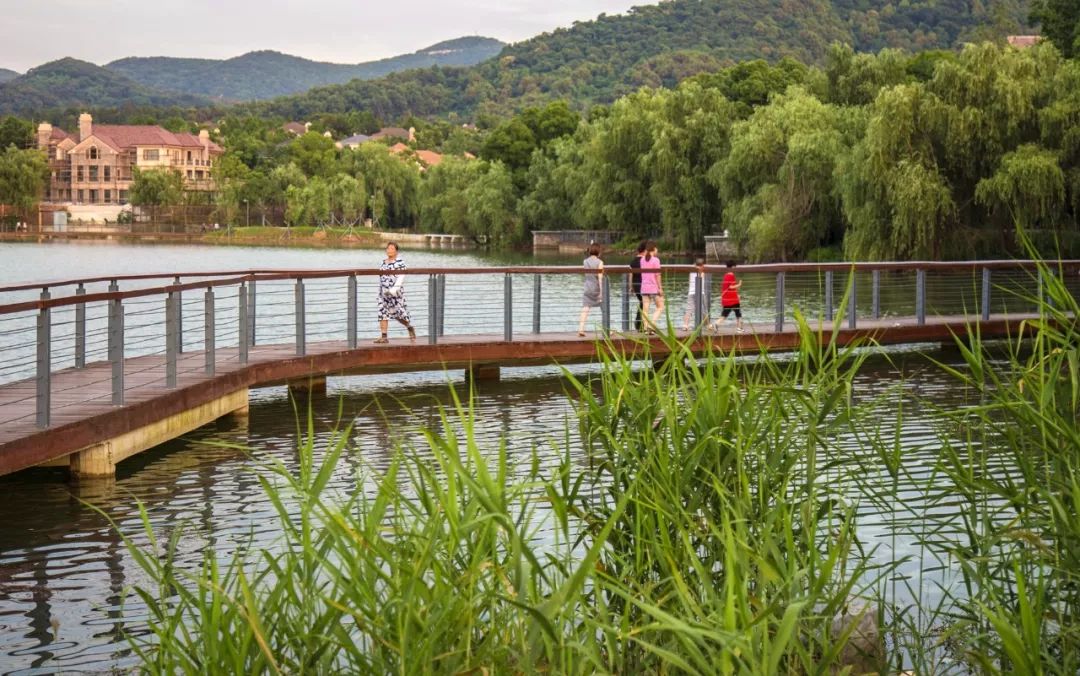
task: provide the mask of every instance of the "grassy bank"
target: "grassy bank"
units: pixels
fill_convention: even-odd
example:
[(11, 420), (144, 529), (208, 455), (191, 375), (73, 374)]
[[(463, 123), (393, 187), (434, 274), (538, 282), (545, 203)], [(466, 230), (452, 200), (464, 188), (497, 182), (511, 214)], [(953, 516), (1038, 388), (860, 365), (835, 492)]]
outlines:
[(293, 246), (343, 248), (368, 248), (378, 246), (383, 242), (378, 235), (364, 229), (326, 228), (319, 228), (312, 226), (286, 228), (267, 226), (233, 227), (231, 231), (219, 230), (203, 234), (199, 240), (205, 243), (224, 244), (256, 244), (262, 246)]
[[(852, 385), (867, 352), (821, 341), (803, 324), (801, 349), (789, 359), (712, 357), (696, 362), (686, 350), (653, 369), (641, 369), (606, 350), (600, 375), (567, 379), (578, 415), (575, 430), (588, 460), (575, 461), (564, 443), (555, 463), (508, 455), (504, 444), (481, 445), (468, 400), (447, 408), (440, 427), (427, 431), (425, 454), (402, 447), (385, 469), (360, 468), (354, 493), (340, 494), (326, 489), (332, 472), (350, 450), (351, 432), (344, 426), (327, 448), (315, 448), (312, 424), (300, 435), (298, 471), (273, 463), (257, 470), (282, 538), (269, 551), (242, 547), (231, 558), (207, 547), (200, 569), (184, 571), (173, 565), (184, 531), (173, 528), (163, 540), (147, 526), (148, 547), (128, 546), (152, 583), (138, 587), (151, 632), (130, 637), (148, 671), (218, 673), (812, 673), (916, 670), (920, 673), (1076, 673), (1078, 662), (1080, 594), (1080, 437), (1076, 429), (1080, 381), (1075, 302), (1060, 283), (1051, 279), (1030, 350), (1017, 341), (1001, 356), (973, 337), (964, 341), (966, 369), (946, 369), (973, 402), (964, 410), (936, 412), (941, 457), (916, 496), (896, 489), (906, 468), (897, 428), (880, 426), (880, 402), (862, 400)], [(859, 535), (859, 504), (878, 504), (896, 513), (928, 499), (937, 507), (895, 527), (918, 541), (925, 567), (945, 568), (958, 581), (941, 595), (923, 594), (924, 581), (893, 576), (910, 555), (881, 557)], [(852, 438), (880, 470), (898, 478), (890, 491), (864, 480), (871, 468), (849, 462)]]

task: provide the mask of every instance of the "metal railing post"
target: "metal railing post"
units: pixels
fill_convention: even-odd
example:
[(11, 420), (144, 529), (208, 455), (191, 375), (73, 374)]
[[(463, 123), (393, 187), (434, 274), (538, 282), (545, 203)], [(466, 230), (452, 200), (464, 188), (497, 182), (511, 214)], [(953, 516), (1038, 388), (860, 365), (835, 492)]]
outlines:
[[(50, 424), (51, 402), (51, 310), (45, 307), (40, 309), (37, 318), (36, 375), (36, 425), (40, 428), (47, 428)], [(43, 288), (40, 299), (45, 302), (50, 299), (49, 289)]]
[[(77, 303), (75, 310), (75, 324), (74, 333), (75, 346), (74, 348), (75, 368), (80, 369), (85, 368), (86, 362), (86, 307), (85, 303)], [(75, 292), (76, 296), (81, 296), (86, 294), (85, 286), (80, 283)]]
[(880, 318), (880, 270), (872, 270), (872, 317), (875, 321)]
[[(179, 338), (177, 345), (177, 353), (183, 353), (183, 315), (182, 294), (178, 290), (176, 293), (176, 304), (174, 309), (176, 313), (176, 325)], [(174, 278), (174, 284), (179, 285), (181, 281), (180, 275)]]
[(347, 329), (347, 340), (349, 349), (356, 349), (358, 344), (357, 332), (358, 292), (357, 279), (355, 274), (348, 276)]
[(247, 289), (245, 283), (241, 283), (238, 293), (238, 344), (239, 362), (245, 365), (248, 361), (249, 335), (250, 330), (247, 306)]
[(712, 274), (707, 272), (704, 275), (703, 309), (703, 321), (707, 324), (710, 320), (710, 313), (712, 305)]
[(437, 344), (438, 332), (438, 291), (439, 283), (436, 274), (430, 274), (428, 281), (428, 316), (429, 328), (428, 343), (432, 345)]
[(834, 303), (833, 294), (833, 273), (830, 269), (825, 272), (825, 290), (824, 288), (825, 298), (824, 302), (825, 306), (825, 317), (826, 321), (832, 321), (834, 318), (833, 307)]
[(178, 313), (176, 307), (179, 301), (178, 292), (169, 292), (166, 299), (166, 387), (171, 388), (177, 387), (177, 362), (179, 349), (180, 337), (178, 330)]
[(1045, 271), (1041, 269), (1037, 272), (1038, 280), (1038, 295), (1040, 306), (1040, 311), (1043, 305), (1049, 308), (1053, 308), (1053, 298), (1047, 293), (1047, 289), (1051, 282), (1047, 278), (1053, 275), (1052, 271)]
[[(121, 299), (111, 299), (108, 305), (108, 352), (111, 365), (111, 376), (112, 404), (117, 407), (124, 404), (124, 312)], [(119, 292), (118, 285), (114, 280), (109, 287), (109, 292)]]
[(622, 311), (622, 331), (629, 332), (631, 324), (631, 305), (630, 301), (631, 291), (631, 275), (628, 274), (623, 276)]
[(533, 302), (533, 327), (532, 332), (538, 335), (541, 331), (541, 294), (542, 276), (539, 274), (534, 274)]
[(775, 326), (775, 330), (778, 334), (783, 331), (784, 321), (784, 310), (785, 276), (785, 272), (778, 272), (776, 279), (776, 303)]
[(702, 325), (704, 314), (703, 310), (704, 308), (703, 297), (704, 283), (703, 274), (697, 274), (695, 277), (694, 302), (694, 323), (695, 329)]
[(304, 356), (306, 353), (306, 325), (304, 287), (302, 278), (298, 276), (295, 287), (295, 332), (296, 352), (297, 356)]
[(991, 286), (991, 272), (990, 268), (982, 268), (981, 299), (981, 317), (984, 322), (990, 320)]
[(602, 304), (601, 308), (602, 312), (602, 326), (605, 334), (610, 334), (611, 326), (610, 280), (608, 275), (602, 275)]
[(437, 322), (438, 326), (438, 336), (441, 337), (445, 335), (445, 311), (446, 289), (446, 274), (440, 274), (437, 276), (438, 290)]
[(256, 281), (252, 278), (247, 291), (248, 295), (247, 304), (248, 319), (249, 325), (248, 330), (250, 339), (249, 344), (253, 347), (256, 343)]
[(850, 287), (848, 313), (848, 323), (849, 329), (855, 329), (857, 321), (857, 283), (856, 272), (853, 267), (850, 273)]
[(925, 325), (925, 317), (926, 313), (925, 302), (926, 298), (925, 279), (925, 270), (919, 268), (916, 272), (916, 313), (917, 325), (921, 326)]
[(510, 273), (506, 273), (504, 279), (504, 340), (508, 342), (512, 341), (513, 334), (512, 319), (512, 277)]
[(216, 342), (215, 319), (215, 300), (213, 286), (208, 286), (204, 296), (204, 341), (205, 373), (211, 376), (215, 374), (216, 366)]

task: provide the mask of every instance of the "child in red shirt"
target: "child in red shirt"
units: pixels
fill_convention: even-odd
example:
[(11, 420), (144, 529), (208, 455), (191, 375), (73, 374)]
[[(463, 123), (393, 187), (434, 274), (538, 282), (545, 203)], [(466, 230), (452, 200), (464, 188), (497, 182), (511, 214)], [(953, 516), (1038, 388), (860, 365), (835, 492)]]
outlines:
[(733, 312), (736, 318), (736, 329), (739, 333), (743, 332), (741, 306), (741, 301), (738, 290), (743, 282), (737, 280), (733, 270), (735, 266), (734, 261), (729, 261), (725, 264), (728, 269), (723, 278), (721, 289), (721, 303), (722, 309), (721, 318), (715, 322), (714, 329), (719, 330), (722, 322)]

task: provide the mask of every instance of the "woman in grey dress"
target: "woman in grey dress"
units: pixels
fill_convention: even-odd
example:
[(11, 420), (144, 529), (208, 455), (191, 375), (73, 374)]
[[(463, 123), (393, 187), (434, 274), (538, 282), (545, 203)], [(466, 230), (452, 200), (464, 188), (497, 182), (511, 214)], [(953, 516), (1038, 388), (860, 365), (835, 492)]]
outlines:
[(602, 291), (603, 263), (599, 256), (600, 250), (598, 246), (592, 245), (588, 251), (588, 257), (582, 262), (585, 267), (583, 301), (579, 323), (578, 336), (582, 337), (586, 336), (585, 329), (586, 323), (590, 309), (602, 305)]

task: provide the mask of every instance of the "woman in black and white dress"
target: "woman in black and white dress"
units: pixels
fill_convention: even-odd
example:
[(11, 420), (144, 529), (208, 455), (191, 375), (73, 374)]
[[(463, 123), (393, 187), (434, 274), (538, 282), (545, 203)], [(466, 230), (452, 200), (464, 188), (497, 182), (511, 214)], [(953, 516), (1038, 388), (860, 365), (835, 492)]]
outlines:
[(406, 268), (404, 261), (397, 257), (397, 243), (391, 242), (386, 245), (386, 257), (380, 266), (378, 305), (378, 317), (381, 336), (373, 342), (381, 344), (388, 343), (388, 321), (394, 319), (406, 327), (411, 341), (415, 342), (416, 334), (410, 320), (404, 294), (404, 272)]

